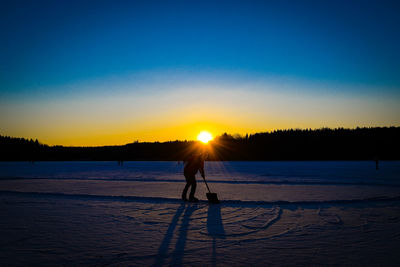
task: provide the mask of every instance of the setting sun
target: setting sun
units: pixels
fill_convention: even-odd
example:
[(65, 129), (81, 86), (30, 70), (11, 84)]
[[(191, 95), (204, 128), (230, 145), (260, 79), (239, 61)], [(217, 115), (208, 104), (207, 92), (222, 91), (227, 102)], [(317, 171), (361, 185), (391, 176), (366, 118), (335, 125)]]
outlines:
[(204, 143), (208, 143), (209, 141), (213, 139), (212, 134), (206, 131), (202, 131), (202, 133), (201, 131), (197, 137), (197, 141), (198, 140)]

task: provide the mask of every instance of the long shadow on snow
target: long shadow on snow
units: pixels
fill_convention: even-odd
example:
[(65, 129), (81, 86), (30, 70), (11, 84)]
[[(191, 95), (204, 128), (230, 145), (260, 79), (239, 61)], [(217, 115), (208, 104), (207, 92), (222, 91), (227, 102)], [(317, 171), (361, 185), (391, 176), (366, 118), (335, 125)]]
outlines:
[[(169, 254), (168, 251), (172, 240), (174, 235), (175, 229), (180, 221), (180, 227), (178, 231), (178, 236), (172, 256), (172, 262), (168, 265), (177, 266), (181, 266), (184, 256), (187, 237), (187, 233), (189, 226), (190, 222), (190, 218), (194, 211), (200, 208), (195, 204), (191, 205), (191, 204), (182, 203), (178, 208), (169, 226), (162, 242), (158, 250), (157, 256), (153, 266), (163, 266)], [(181, 218), (182, 213), (183, 213), (183, 217)]]

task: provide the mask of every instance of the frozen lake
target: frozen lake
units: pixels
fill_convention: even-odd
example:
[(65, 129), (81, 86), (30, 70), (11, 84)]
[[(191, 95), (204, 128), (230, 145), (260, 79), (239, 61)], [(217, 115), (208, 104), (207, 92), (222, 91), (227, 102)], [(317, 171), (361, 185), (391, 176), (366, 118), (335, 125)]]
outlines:
[(124, 166), (118, 166), (117, 162), (36, 162), (32, 164), (25, 162), (0, 162), (0, 246), (0, 266), (52, 265), (93, 266), (226, 266), (327, 266), (399, 266), (400, 230), (400, 161), (382, 161), (377, 171), (373, 162), (207, 162), (205, 168), (210, 187), (217, 193), (221, 201), (221, 205), (208, 205), (205, 196), (205, 187), (199, 177), (197, 195), (202, 201), (192, 204), (181, 201), (180, 195), (184, 185), (183, 166), (175, 162), (124, 162)]
[[(400, 170), (400, 161), (380, 161), (378, 172), (375, 168), (375, 162), (371, 161), (273, 161), (269, 162), (261, 161), (240, 161), (238, 162), (205, 162), (208, 180), (217, 182), (254, 183), (307, 183), (384, 184), (400, 184), (399, 174)], [(178, 162), (138, 161), (125, 161), (123, 166), (118, 166), (116, 162), (71, 161), (73, 162), (36, 162), (32, 165), (25, 162), (0, 162), (0, 179), (9, 178), (37, 178), (70, 179), (125, 180), (140, 181), (182, 181), (182, 164)]]
[[(400, 186), (400, 161), (386, 161), (380, 162), (379, 171), (375, 167), (375, 162), (370, 161), (331, 161), (311, 162), (206, 162), (205, 166), (206, 176), (212, 190), (218, 193), (222, 200), (261, 201), (271, 202), (280, 201), (316, 201), (361, 199), (379, 197), (394, 197), (399, 196)], [(109, 196), (121, 196), (178, 199), (184, 183), (184, 178), (182, 174), (183, 164), (178, 162), (124, 162), (123, 166), (118, 166), (117, 162), (38, 162), (31, 164), (24, 162), (0, 162), (0, 190), (7, 191), (39, 192)], [(200, 199), (205, 199), (205, 189), (202, 179), (198, 177), (198, 195)]]

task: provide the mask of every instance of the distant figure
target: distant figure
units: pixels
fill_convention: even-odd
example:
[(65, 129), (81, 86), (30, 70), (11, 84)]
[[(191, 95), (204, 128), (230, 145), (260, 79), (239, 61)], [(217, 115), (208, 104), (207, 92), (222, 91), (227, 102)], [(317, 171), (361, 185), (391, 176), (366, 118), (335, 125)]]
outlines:
[(374, 159), (376, 166), (376, 170), (379, 170), (379, 158), (376, 156)]
[[(194, 196), (195, 194), (197, 184), (196, 181), (195, 176), (198, 171), (200, 171), (200, 173), (203, 178), (205, 177), (204, 168), (204, 161), (208, 155), (204, 154), (194, 154), (187, 158), (184, 162), (184, 175), (186, 180), (186, 184), (183, 190), (182, 195), (182, 200), (192, 202), (198, 202), (198, 199)], [(186, 197), (186, 196), (189, 186), (191, 186), (191, 192), (190, 190), (189, 201)]]
[(118, 166), (123, 166), (123, 160), (118, 160)]

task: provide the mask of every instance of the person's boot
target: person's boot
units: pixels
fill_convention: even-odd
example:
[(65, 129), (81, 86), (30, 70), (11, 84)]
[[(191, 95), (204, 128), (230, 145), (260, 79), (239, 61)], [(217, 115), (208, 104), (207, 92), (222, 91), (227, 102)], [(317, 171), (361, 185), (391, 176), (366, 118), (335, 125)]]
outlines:
[(200, 201), (195, 197), (190, 197), (189, 200), (189, 202), (194, 202), (192, 203), (197, 202)]
[(182, 200), (184, 201), (188, 201), (187, 197), (186, 199), (186, 194), (182, 194)]

